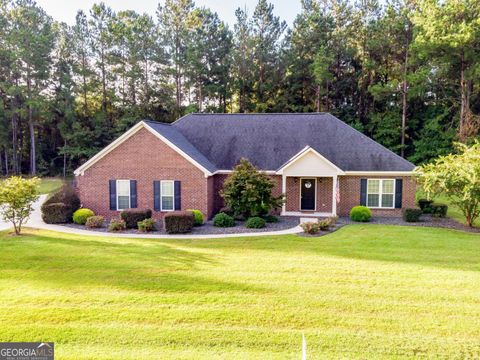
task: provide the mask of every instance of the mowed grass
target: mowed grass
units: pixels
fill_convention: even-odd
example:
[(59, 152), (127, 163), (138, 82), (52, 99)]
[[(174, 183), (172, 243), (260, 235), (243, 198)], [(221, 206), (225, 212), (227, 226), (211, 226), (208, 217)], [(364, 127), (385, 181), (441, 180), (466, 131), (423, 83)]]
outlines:
[(441, 229), (371, 225), (350, 225), (328, 236), (316, 238), (288, 236), (204, 240), (151, 240), (89, 237), (30, 230), (24, 236), (14, 237), (0, 232), (0, 341), (55, 341), (56, 359), (299, 359), (301, 355), (301, 335), (306, 334), (309, 359), (397, 359), (412, 358), (479, 359), (480, 353), (480, 235)]
[(60, 178), (40, 178), (40, 183), (38, 187), (38, 193), (41, 194), (50, 194), (61, 188), (64, 183), (64, 180)]

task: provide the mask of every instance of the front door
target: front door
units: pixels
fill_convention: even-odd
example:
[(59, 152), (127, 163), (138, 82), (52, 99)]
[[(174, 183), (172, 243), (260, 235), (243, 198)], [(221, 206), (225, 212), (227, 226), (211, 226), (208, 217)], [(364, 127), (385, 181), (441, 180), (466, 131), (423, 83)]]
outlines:
[(315, 205), (316, 183), (316, 179), (312, 178), (313, 179), (302, 179), (301, 182), (301, 210), (315, 210)]

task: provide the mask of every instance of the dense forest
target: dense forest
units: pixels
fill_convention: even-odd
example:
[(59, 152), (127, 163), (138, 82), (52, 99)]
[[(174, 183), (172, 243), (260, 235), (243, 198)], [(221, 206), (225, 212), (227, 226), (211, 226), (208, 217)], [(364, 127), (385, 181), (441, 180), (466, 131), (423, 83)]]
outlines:
[(236, 9), (236, 24), (229, 28), (211, 9), (196, 6), (192, 0), (165, 0), (159, 4), (156, 14), (139, 14), (133, 11), (115, 12), (103, 3), (96, 4), (86, 13), (79, 11), (72, 26), (55, 21), (32, 0), (0, 1), (0, 175), (18, 173), (47, 175), (70, 174), (74, 168), (140, 119), (148, 118), (168, 123), (189, 112), (330, 112), (387, 147), (417, 164), (451, 151), (453, 141), (468, 142), (479, 135), (480, 92), (480, 1), (474, 0), (393, 0), (386, 3), (375, 0), (302, 0), (302, 9), (290, 29), (275, 13), (273, 6), (266, 0), (259, 0), (254, 10)]

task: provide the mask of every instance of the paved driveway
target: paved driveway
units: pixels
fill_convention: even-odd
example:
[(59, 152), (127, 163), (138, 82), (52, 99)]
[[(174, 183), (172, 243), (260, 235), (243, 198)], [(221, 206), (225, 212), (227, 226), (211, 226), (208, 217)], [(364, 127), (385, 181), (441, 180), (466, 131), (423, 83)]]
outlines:
[[(48, 195), (40, 195), (39, 199), (35, 202), (34, 206), (34, 210), (30, 218), (25, 226), (36, 227), (40, 227), (44, 224), (41, 218), (41, 213), (40, 209), (41, 205), (45, 200), (47, 196)], [(8, 223), (4, 222), (0, 217), (0, 231), (9, 229), (13, 227), (11, 224), (12, 223)]]

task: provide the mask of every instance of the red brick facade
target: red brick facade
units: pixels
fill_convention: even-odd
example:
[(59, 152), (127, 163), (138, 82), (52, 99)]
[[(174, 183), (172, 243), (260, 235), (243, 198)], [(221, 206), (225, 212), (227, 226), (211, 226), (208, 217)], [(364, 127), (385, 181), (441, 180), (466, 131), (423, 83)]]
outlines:
[[(203, 172), (178, 153), (145, 129), (141, 129), (101, 159), (85, 170), (84, 175), (76, 176), (76, 183), (83, 206), (92, 209), (95, 213), (103, 215), (109, 218), (118, 216), (119, 212), (109, 210), (109, 180), (125, 179), (130, 180), (137, 180), (137, 187), (138, 209), (144, 208), (153, 209), (153, 180), (181, 180), (181, 199), (182, 209), (198, 209), (209, 216), (212, 212), (208, 189), (212, 187), (212, 180), (208, 181)], [(154, 212), (154, 218), (163, 218), (164, 212)]]
[[(416, 182), (410, 177), (386, 177), (364, 176), (339, 176), (340, 202), (337, 206), (337, 214), (340, 216), (348, 216), (352, 207), (360, 204), (360, 184), (362, 178), (397, 179), (403, 179), (402, 202), (402, 208), (415, 207)], [(401, 216), (401, 209), (372, 209), (372, 214), (378, 216)]]
[[(138, 208), (154, 209), (153, 198), (153, 180), (174, 180), (181, 181), (181, 209), (198, 209), (210, 218), (223, 207), (223, 201), (219, 194), (227, 175), (221, 174), (208, 177), (198, 168), (147, 130), (141, 129), (102, 158), (85, 170), (83, 175), (76, 176), (77, 187), (83, 206), (109, 218), (118, 216), (119, 212), (109, 210), (109, 180), (137, 180), (137, 190)], [(368, 176), (339, 176), (340, 202), (337, 206), (337, 214), (345, 217), (353, 206), (359, 205), (360, 199), (360, 180)], [(315, 213), (332, 213), (333, 187), (333, 179), (329, 177), (318, 177), (317, 182), (317, 197)], [(287, 212), (300, 212), (300, 177), (287, 177), (286, 184), (286, 202), (285, 207)], [(403, 181), (402, 208), (415, 206), (415, 182), (409, 177), (402, 177)], [(401, 209), (372, 209), (373, 214), (380, 216), (401, 216)], [(279, 196), (282, 191), (282, 176), (272, 174), (271, 178), (275, 182), (274, 195)], [(165, 212), (154, 212), (154, 218), (162, 218)]]

